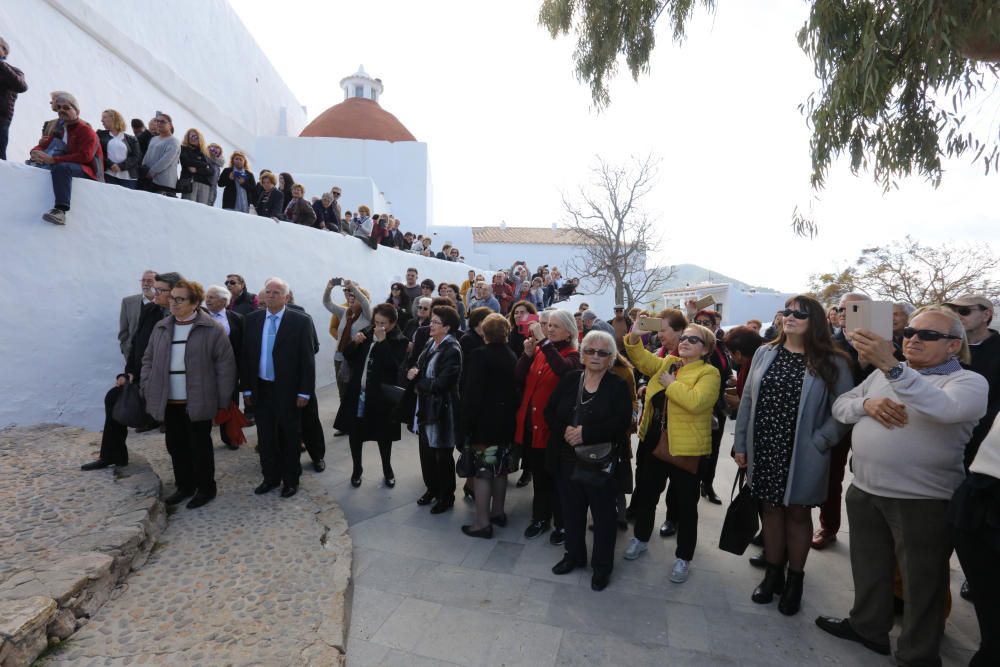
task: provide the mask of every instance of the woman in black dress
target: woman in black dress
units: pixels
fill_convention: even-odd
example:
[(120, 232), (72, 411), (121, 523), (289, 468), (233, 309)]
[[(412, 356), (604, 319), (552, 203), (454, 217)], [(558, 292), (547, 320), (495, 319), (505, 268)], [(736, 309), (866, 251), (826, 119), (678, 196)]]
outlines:
[(382, 396), (382, 384), (396, 386), (399, 382), (399, 369), (405, 359), (408, 342), (397, 326), (398, 317), (395, 307), (390, 304), (378, 304), (373, 311), (373, 324), (356, 334), (343, 350), (344, 362), (350, 365), (350, 379), (344, 392), (334, 425), (336, 430), (348, 434), (353, 465), (351, 484), (356, 488), (362, 484), (362, 446), (365, 441), (375, 440), (378, 444), (385, 484), (389, 488), (396, 486), (391, 462), (392, 443), (401, 439), (400, 421), (393, 414), (395, 407)]
[(510, 451), (515, 429), (515, 417), (518, 404), (515, 387), (514, 370), (518, 360), (507, 345), (510, 324), (499, 314), (489, 313), (478, 326), (485, 344), (476, 348), (463, 361), (462, 406), (462, 426), (463, 440), (474, 456), (476, 472), (473, 481), (476, 510), (475, 521), (470, 525), (462, 525), (462, 531), (471, 537), (492, 538), (494, 525), (506, 526), (507, 520), (504, 508), (508, 474), (517, 468), (511, 462)]
[(771, 602), (775, 594), (782, 594), (778, 610), (787, 615), (795, 614), (800, 606), (803, 587), (804, 567), (811, 545), (812, 527), (811, 508), (826, 502), (831, 449), (849, 428), (832, 418), (831, 409), (834, 400), (853, 386), (848, 357), (833, 344), (823, 307), (809, 296), (795, 296), (786, 303), (786, 308), (779, 313), (781, 330), (774, 342), (763, 346), (754, 354), (739, 407), (734, 446), (737, 465), (749, 468), (751, 495), (762, 503), (765, 550), (768, 563), (765, 578), (753, 593), (752, 600), (760, 605)]

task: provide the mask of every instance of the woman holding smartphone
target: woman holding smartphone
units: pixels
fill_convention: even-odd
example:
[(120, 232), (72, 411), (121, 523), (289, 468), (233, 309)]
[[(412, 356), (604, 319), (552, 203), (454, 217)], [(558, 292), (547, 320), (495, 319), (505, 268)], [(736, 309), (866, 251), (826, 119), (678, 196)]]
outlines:
[(811, 509), (827, 500), (831, 448), (838, 443), (849, 427), (836, 421), (830, 412), (836, 398), (854, 386), (847, 356), (834, 345), (823, 306), (811, 297), (800, 295), (787, 300), (785, 310), (779, 311), (780, 331), (776, 340), (759, 348), (753, 357), (738, 410), (734, 446), (736, 463), (747, 470), (752, 496), (762, 503), (764, 544), (767, 560), (766, 576), (752, 594), (753, 603), (768, 604), (780, 593), (779, 612), (789, 616), (799, 611), (803, 589), (804, 566), (811, 547), (812, 531)]

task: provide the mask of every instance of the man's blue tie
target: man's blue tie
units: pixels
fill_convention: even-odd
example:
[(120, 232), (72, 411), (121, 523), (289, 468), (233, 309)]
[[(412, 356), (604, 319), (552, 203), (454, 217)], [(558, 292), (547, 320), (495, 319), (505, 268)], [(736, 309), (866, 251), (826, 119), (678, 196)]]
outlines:
[(270, 381), (274, 381), (275, 377), (273, 357), (273, 352), (274, 344), (277, 332), (277, 315), (268, 315), (268, 326), (265, 335), (265, 370), (266, 380)]

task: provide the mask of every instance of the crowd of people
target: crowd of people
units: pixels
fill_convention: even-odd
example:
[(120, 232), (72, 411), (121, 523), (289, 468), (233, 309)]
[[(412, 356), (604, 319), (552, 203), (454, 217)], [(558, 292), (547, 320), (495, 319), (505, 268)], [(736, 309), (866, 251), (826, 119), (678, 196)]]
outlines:
[[(507, 476), (521, 472), (516, 487), (531, 485), (531, 510), (519, 527), (528, 540), (543, 536), (562, 551), (551, 570), (559, 576), (590, 565), (592, 589), (603, 590), (613, 578), (619, 531), (633, 532), (620, 554), (627, 564), (647, 552), (661, 495), (668, 506), (659, 536), (677, 540), (670, 580), (680, 585), (691, 576), (699, 540), (698, 500), (721, 503), (712, 485), (726, 418), (735, 419), (734, 465), (748, 472), (747, 489), (760, 511), (762, 553), (750, 559), (765, 572), (748, 597), (792, 616), (801, 609), (808, 554), (837, 540), (842, 494), (846, 501), (855, 602), (846, 616), (820, 616), (815, 622), (822, 630), (887, 655), (893, 619), (902, 604), (902, 630), (895, 649), (899, 664), (936, 664), (950, 603), (949, 557), (955, 547), (968, 580), (962, 594), (975, 603), (983, 640), (972, 665), (997, 664), (998, 581), (994, 572), (1000, 492), (1000, 429), (991, 429), (1000, 404), (1000, 336), (989, 327), (994, 305), (978, 294), (915, 310), (899, 303), (892, 339), (844, 327), (847, 304), (870, 297), (848, 293), (830, 311), (809, 295), (791, 297), (775, 319), (772, 339), (761, 336), (759, 320), (723, 331), (720, 313), (687, 305), (651, 313), (618, 305), (605, 321), (583, 304), (577, 313), (518, 297), (509, 289), (527, 268), (519, 263), (488, 281), (472, 272), (462, 286), (422, 279), (412, 267), (383, 299), (347, 277), (329, 279), (323, 295), (336, 348), (334, 368), (340, 399), (332, 436), (346, 438), (353, 462), (351, 486), (364, 485), (363, 443), (377, 442), (385, 488), (396, 486), (391, 450), (406, 429), (416, 434), (424, 493), (415, 501), (435, 515), (453, 510), (459, 490), (475, 505), (462, 531), (472, 538), (491, 539), (515, 520), (506, 512)], [(281, 278), (269, 278), (255, 295), (238, 274), (208, 289), (175, 273), (149, 272), (141, 276), (142, 293), (123, 299), (119, 339), (126, 367), (106, 397), (107, 418), (100, 456), (85, 469), (127, 464), (126, 427), (113, 417), (124, 386), (137, 382), (145, 402), (145, 429), (161, 427), (173, 462), (176, 486), (165, 502), (196, 508), (215, 498), (212, 422), (219, 423), (226, 446), (239, 447), (242, 426), (255, 423), (262, 475), (256, 494), (295, 495), (301, 474), (300, 451), (307, 451), (317, 472), (323, 472), (326, 444), (316, 402), (317, 329)], [(842, 488), (849, 452), (854, 476), (845, 494)], [(812, 508), (820, 509), (820, 528), (813, 533)], [(594, 538), (587, 551), (588, 514)], [(521, 284), (544, 277), (542, 267)]]

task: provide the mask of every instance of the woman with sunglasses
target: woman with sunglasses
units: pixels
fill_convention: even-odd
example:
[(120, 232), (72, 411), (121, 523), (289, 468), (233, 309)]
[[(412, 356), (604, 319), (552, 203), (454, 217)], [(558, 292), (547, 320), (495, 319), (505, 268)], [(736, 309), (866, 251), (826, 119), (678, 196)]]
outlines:
[(646, 409), (640, 431), (644, 440), (640, 449), (642, 460), (632, 502), (636, 518), (634, 534), (624, 554), (625, 560), (634, 560), (647, 550), (654, 521), (655, 506), (669, 479), (671, 487), (671, 509), (677, 520), (677, 545), (670, 580), (677, 584), (687, 580), (697, 541), (699, 486), (698, 468), (701, 458), (711, 452), (712, 410), (719, 396), (720, 376), (718, 370), (705, 361), (714, 351), (716, 339), (712, 330), (697, 324), (689, 324), (678, 338), (676, 355), (669, 354), (661, 358), (643, 348), (636, 322), (625, 341), (627, 354), (640, 373), (650, 378), (646, 394)]
[[(336, 318), (336, 331), (337, 349), (334, 356), (335, 376), (340, 398), (345, 396), (350, 375), (350, 365), (345, 363), (344, 351), (356, 335), (372, 325), (372, 314), (368, 296), (368, 292), (348, 279), (331, 278), (328, 282), (323, 295), (323, 304), (332, 315), (331, 330), (333, 326), (333, 318)], [(345, 301), (343, 305), (334, 304), (330, 298), (334, 286), (342, 286)], [(344, 435), (338, 429), (334, 435)]]
[(392, 305), (396, 308), (398, 315), (398, 321), (397, 325), (400, 331), (404, 331), (413, 316), (411, 309), (411, 300), (405, 289), (405, 285), (399, 282), (393, 282), (390, 288), (390, 293), (385, 302)]
[(170, 506), (193, 496), (187, 507), (193, 509), (206, 504), (216, 496), (213, 446), (211, 436), (212, 422), (217, 412), (230, 406), (236, 382), (237, 368), (235, 357), (225, 330), (201, 307), (205, 292), (198, 282), (179, 280), (170, 291), (170, 317), (163, 318), (154, 327), (143, 357), (140, 387), (149, 414), (164, 425), (166, 446), (172, 461), (176, 491), (164, 501)]
[(832, 417), (831, 410), (835, 398), (854, 387), (848, 356), (833, 343), (824, 307), (812, 297), (801, 295), (787, 300), (785, 309), (779, 312), (781, 329), (776, 340), (760, 347), (753, 357), (738, 410), (734, 445), (736, 464), (747, 469), (752, 496), (762, 503), (764, 545), (768, 563), (765, 578), (752, 594), (753, 603), (768, 604), (780, 593), (779, 612), (789, 616), (799, 611), (803, 589), (804, 566), (811, 547), (812, 531), (811, 508), (822, 505), (828, 497), (830, 451), (849, 429)]
[[(587, 564), (586, 537), (588, 509), (594, 520), (594, 537), (590, 563), (593, 570), (591, 589), (602, 591), (608, 584), (613, 567), (615, 543), (617, 536), (617, 501), (620, 488), (616, 471), (623, 463), (623, 451), (628, 445), (628, 431), (632, 416), (632, 405), (626, 383), (611, 370), (618, 355), (614, 336), (595, 330), (585, 335), (582, 345), (583, 370), (568, 372), (562, 376), (545, 409), (545, 419), (551, 430), (548, 447), (549, 461), (555, 472), (566, 532), (564, 557), (551, 569), (554, 574), (563, 575)], [(610, 469), (598, 469), (580, 462), (575, 451), (578, 446), (599, 445), (603, 443), (612, 444)]]

